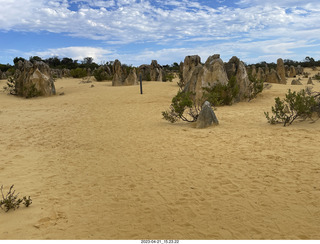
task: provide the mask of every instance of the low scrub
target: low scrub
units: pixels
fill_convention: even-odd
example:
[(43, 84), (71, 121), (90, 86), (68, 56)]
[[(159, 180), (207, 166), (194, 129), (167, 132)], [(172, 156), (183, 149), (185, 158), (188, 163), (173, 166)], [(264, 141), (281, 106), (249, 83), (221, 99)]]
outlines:
[(77, 68), (72, 70), (71, 69), (70, 73), (73, 78), (82, 78), (87, 76), (87, 72), (86, 69), (82, 68)]
[(251, 76), (253, 75), (249, 75), (250, 85), (250, 89), (249, 98), (248, 96), (249, 101), (257, 97), (257, 95), (263, 91), (264, 87), (264, 82), (261, 80), (256, 79), (258, 78)]
[(279, 97), (275, 98), (275, 106), (271, 107), (272, 115), (269, 114), (269, 112), (264, 112), (265, 115), (268, 121), (268, 123), (273, 124), (281, 123), (285, 126), (290, 125), (297, 119), (301, 119), (304, 120), (308, 118), (312, 119), (315, 114), (319, 119), (320, 115), (320, 92), (314, 92), (309, 88), (305, 89), (298, 92), (293, 92), (289, 89), (287, 94), (286, 94), (284, 99), (281, 100)]
[(197, 119), (201, 110), (201, 108), (196, 105), (192, 98), (194, 94), (188, 93), (186, 93), (182, 91), (179, 91), (175, 97), (173, 97), (172, 102), (170, 106), (168, 111), (164, 111), (162, 112), (163, 118), (164, 119), (172, 123), (174, 123), (180, 120), (188, 122), (195, 122)]
[(113, 77), (107, 73), (104, 69), (100, 68), (98, 69), (96, 69), (93, 73), (94, 76), (97, 81), (112, 80)]
[(4, 194), (3, 191), (3, 186), (0, 187), (1, 194), (2, 198), (2, 200), (0, 200), (0, 208), (6, 212), (7, 212), (12, 209), (13, 210), (17, 209), (19, 208), (21, 203), (28, 207), (32, 204), (32, 200), (29, 195), (28, 199), (25, 195), (22, 199), (20, 198), (18, 198), (19, 193), (16, 194), (14, 189), (13, 191), (13, 189), (14, 185), (12, 185), (9, 190), (7, 194)]
[(202, 100), (205, 101), (205, 100), (216, 106), (228, 105), (232, 105), (234, 102), (239, 93), (239, 87), (236, 81), (236, 77), (234, 76), (229, 80), (227, 85), (223, 85), (219, 83), (212, 87), (206, 87), (202, 89), (204, 89), (203, 98)]
[(175, 77), (175, 74), (173, 73), (166, 73), (165, 78), (164, 76), (164, 81), (167, 81), (172, 82)]
[(320, 81), (320, 73), (319, 73), (315, 75), (314, 75), (313, 79)]

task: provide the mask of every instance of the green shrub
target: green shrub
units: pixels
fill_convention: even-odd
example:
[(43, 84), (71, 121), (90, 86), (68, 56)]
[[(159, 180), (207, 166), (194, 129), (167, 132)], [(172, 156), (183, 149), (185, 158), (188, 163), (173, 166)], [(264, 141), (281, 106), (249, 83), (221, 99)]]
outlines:
[(164, 81), (167, 81), (172, 82), (175, 77), (175, 74), (173, 73), (166, 73)]
[(272, 109), (272, 116), (269, 115), (269, 112), (264, 112), (267, 119), (270, 124), (283, 123), (284, 126), (292, 124), (295, 119), (300, 118), (304, 120), (311, 117), (316, 112), (319, 118), (320, 114), (320, 101), (318, 92), (313, 93), (309, 90), (304, 90), (304, 89), (299, 92), (293, 92), (289, 89), (288, 93), (286, 94), (285, 99), (281, 100), (279, 97), (275, 98), (275, 105)]
[(250, 86), (250, 93), (248, 99), (249, 97), (249, 101), (257, 97), (257, 95), (263, 91), (264, 87), (264, 82), (260, 80), (257, 80), (255, 76), (254, 78), (253, 76), (249, 74)]
[(313, 79), (320, 81), (320, 73), (315, 75), (314, 75)]
[(183, 73), (180, 71), (178, 75), (179, 77), (179, 81), (177, 83), (181, 90), (183, 90), (184, 86), (185, 88), (185, 83), (183, 77)]
[(77, 68), (72, 70), (71, 69), (70, 73), (73, 78), (82, 78), (87, 76), (87, 72), (86, 69), (82, 68)]
[(13, 190), (14, 185), (12, 185), (6, 195), (4, 195), (3, 190), (3, 186), (1, 186), (0, 190), (1, 192), (2, 200), (0, 200), (0, 208), (7, 212), (11, 209), (13, 209), (14, 210), (19, 208), (21, 203), (22, 203), (27, 207), (28, 207), (32, 204), (32, 200), (29, 195), (28, 199), (25, 195), (22, 199), (20, 198), (18, 198), (19, 193), (17, 194), (15, 194), (15, 190)]
[(207, 87), (203, 88), (204, 90), (203, 97), (202, 101), (208, 101), (215, 106), (228, 105), (232, 105), (234, 101), (237, 97), (239, 93), (239, 87), (237, 83), (236, 78), (234, 75), (228, 82), (227, 86), (220, 83), (219, 83), (212, 87)]
[(194, 101), (192, 100), (193, 94), (180, 91), (179, 91), (176, 96), (172, 98), (172, 103), (169, 108), (169, 111), (162, 111), (163, 119), (167, 120), (172, 123), (174, 123), (180, 120), (188, 122), (195, 122), (197, 119), (201, 110), (201, 108), (195, 105)]
[(104, 69), (100, 68), (98, 69), (96, 69), (93, 73), (94, 76), (97, 81), (110, 80), (112, 80), (113, 77), (108, 74)]

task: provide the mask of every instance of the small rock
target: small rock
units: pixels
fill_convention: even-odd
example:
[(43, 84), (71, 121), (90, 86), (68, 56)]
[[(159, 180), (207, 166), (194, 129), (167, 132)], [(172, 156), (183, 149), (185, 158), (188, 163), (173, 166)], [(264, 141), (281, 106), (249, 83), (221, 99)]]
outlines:
[(212, 108), (210, 103), (207, 100), (203, 105), (200, 113), (198, 118), (196, 128), (206, 128), (212, 125), (213, 124), (218, 125), (219, 123), (217, 118)]
[(292, 79), (291, 85), (302, 85), (302, 83), (298, 80), (294, 79), (293, 81)]
[(314, 84), (311, 77), (309, 77), (307, 84), (310, 85), (314, 85)]
[(66, 93), (62, 92), (58, 95), (60, 96), (65, 95), (65, 94)]

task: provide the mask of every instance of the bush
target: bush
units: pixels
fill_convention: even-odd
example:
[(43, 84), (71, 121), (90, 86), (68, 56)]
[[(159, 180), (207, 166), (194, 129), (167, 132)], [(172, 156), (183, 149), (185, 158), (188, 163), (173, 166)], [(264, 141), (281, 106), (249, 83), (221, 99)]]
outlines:
[(232, 104), (239, 94), (239, 87), (236, 81), (236, 77), (234, 76), (229, 80), (227, 85), (223, 85), (219, 83), (212, 87), (206, 87), (202, 89), (204, 89), (203, 100), (209, 101), (209, 102), (215, 106), (228, 105), (232, 105)]
[(164, 81), (167, 81), (172, 82), (175, 77), (175, 74), (173, 73), (166, 73)]
[(109, 75), (108, 74), (103, 68), (98, 68), (100, 69), (96, 69), (93, 73), (94, 76), (97, 81), (110, 80), (112, 80), (113, 77)]
[(174, 123), (180, 120), (188, 122), (195, 122), (197, 119), (201, 110), (201, 108), (194, 104), (196, 103), (192, 100), (192, 98), (193, 94), (180, 91), (179, 91), (176, 96), (172, 99), (172, 103), (170, 106), (169, 111), (162, 111), (163, 119), (170, 121), (172, 123)]
[(73, 78), (82, 78), (87, 76), (87, 72), (86, 69), (82, 68), (77, 68), (72, 70), (71, 69), (70, 73)]
[(257, 97), (257, 95), (263, 91), (264, 87), (264, 82), (260, 80), (257, 80), (256, 78), (249, 74), (250, 86), (250, 93), (248, 99), (249, 97), (249, 101)]
[(314, 75), (313, 79), (320, 81), (320, 73), (319, 73), (315, 75)]
[(183, 74), (180, 70), (178, 74), (179, 78), (179, 82), (176, 82), (182, 91), (185, 86), (185, 82), (183, 78)]
[(13, 209), (14, 210), (19, 208), (21, 203), (22, 203), (27, 207), (28, 207), (32, 204), (32, 200), (29, 195), (28, 199), (25, 195), (22, 199), (18, 198), (19, 193), (17, 194), (15, 194), (15, 190), (13, 190), (14, 185), (12, 185), (6, 195), (4, 195), (3, 190), (3, 185), (2, 187), (1, 185), (0, 192), (1, 190), (2, 200), (0, 200), (0, 208), (7, 212), (11, 209)]
[(293, 92), (289, 89), (288, 93), (286, 94), (285, 99), (281, 100), (279, 97), (275, 98), (275, 106), (271, 108), (273, 116), (270, 117), (269, 112), (264, 112), (267, 119), (270, 124), (283, 123), (284, 126), (292, 124), (295, 119), (300, 118), (304, 120), (308, 118), (311, 118), (314, 113), (317, 113), (317, 116), (320, 117), (320, 93), (317, 92), (313, 93), (309, 88), (307, 91), (303, 89), (299, 92)]

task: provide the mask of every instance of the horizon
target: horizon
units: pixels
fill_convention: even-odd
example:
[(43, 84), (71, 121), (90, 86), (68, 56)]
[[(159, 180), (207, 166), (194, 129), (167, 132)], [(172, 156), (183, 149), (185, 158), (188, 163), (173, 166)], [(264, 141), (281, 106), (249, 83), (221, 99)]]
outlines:
[(244, 0), (232, 1), (218, 0), (214, 1), (166, 0), (110, 0), (106, 1), (82, 0), (41, 1), (30, 0), (26, 2), (14, 0), (8, 1), (1, 0), (0, 19), (2, 24), (0, 28), (0, 64), (13, 64), (14, 57), (22, 57), (27, 59), (31, 56), (38, 56), (44, 59), (56, 56), (61, 59), (66, 57), (81, 61), (86, 57), (92, 57), (95, 63), (100, 64), (117, 59), (124, 64), (136, 66), (143, 64), (150, 64), (152, 60), (157, 60), (160, 65), (179, 63), (188, 55), (199, 55), (203, 61), (213, 54), (220, 54), (225, 63), (233, 56), (236, 56), (246, 63), (250, 64), (262, 62), (275, 63), (278, 58), (302, 61), (307, 56), (312, 57), (316, 60), (320, 60), (320, 40), (319, 36), (320, 4), (317, 0), (312, 0), (307, 3), (295, 0), (291, 1), (287, 0), (275, 3), (270, 0), (261, 1), (255, 0)]

